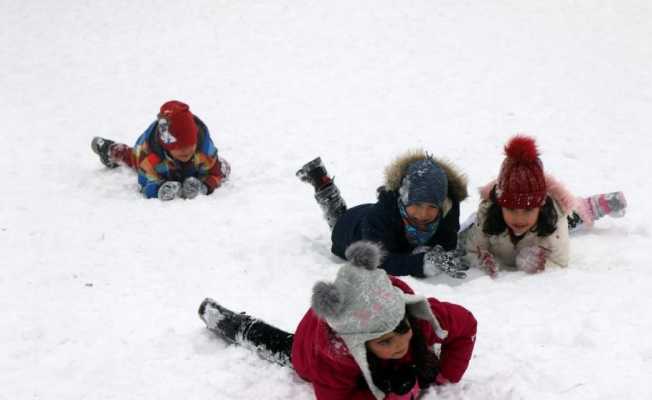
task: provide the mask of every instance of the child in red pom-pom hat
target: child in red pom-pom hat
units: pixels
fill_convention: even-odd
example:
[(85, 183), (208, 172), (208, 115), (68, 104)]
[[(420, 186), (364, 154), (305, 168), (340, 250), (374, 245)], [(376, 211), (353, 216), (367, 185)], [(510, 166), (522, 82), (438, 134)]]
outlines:
[(567, 267), (569, 257), (569, 230), (581, 225), (591, 226), (595, 220), (605, 215), (619, 217), (624, 215), (626, 202), (622, 192), (595, 195), (588, 198), (576, 198), (552, 177), (545, 174), (534, 139), (527, 136), (517, 135), (511, 139), (505, 147), (506, 157), (502, 164), (498, 178), (481, 189), (482, 201), (477, 212), (471, 219), (472, 224), (461, 232), (460, 241), (467, 252), (467, 261), (483, 269), (494, 277), (500, 269), (517, 269), (532, 273), (541, 271), (552, 265)]
[(93, 138), (91, 145), (93, 151), (99, 156), (102, 163), (109, 168), (115, 168), (122, 163), (138, 172), (138, 181), (146, 198), (157, 198), (163, 200), (171, 200), (177, 197), (191, 199), (200, 194), (211, 194), (230, 173), (230, 165), (218, 155), (217, 149), (212, 141), (207, 127), (200, 119), (191, 113), (187, 104), (174, 100), (163, 104), (156, 119), (138, 139), (133, 147), (99, 137)]

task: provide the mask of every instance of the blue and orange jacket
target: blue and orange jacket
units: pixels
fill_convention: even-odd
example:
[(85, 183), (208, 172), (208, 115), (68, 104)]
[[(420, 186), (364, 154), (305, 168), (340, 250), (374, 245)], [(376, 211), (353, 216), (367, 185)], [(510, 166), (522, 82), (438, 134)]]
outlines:
[(162, 147), (157, 134), (157, 121), (153, 122), (137, 140), (133, 150), (137, 166), (138, 180), (142, 193), (148, 198), (157, 198), (159, 186), (167, 181), (177, 181), (182, 182), (187, 177), (195, 177), (207, 186), (208, 194), (212, 193), (219, 186), (225, 177), (217, 149), (212, 141), (207, 127), (200, 119), (195, 116), (195, 122), (198, 127), (198, 135), (197, 148), (193, 158), (186, 162), (182, 162), (174, 159)]

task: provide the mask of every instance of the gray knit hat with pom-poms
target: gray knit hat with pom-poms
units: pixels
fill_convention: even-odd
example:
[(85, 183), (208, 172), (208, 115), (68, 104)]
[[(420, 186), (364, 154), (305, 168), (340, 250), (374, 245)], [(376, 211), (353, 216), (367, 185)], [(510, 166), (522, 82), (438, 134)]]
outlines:
[(378, 244), (367, 241), (359, 241), (350, 245), (344, 254), (349, 262), (340, 268), (333, 283), (317, 282), (313, 288), (312, 308), (319, 317), (325, 320), (333, 330), (344, 342), (360, 368), (373, 394), (379, 399), (383, 399), (385, 395), (372, 381), (367, 361), (367, 352), (365, 343), (393, 331), (405, 316), (407, 310), (413, 316), (428, 320), (433, 324), (436, 334), (442, 338), (446, 336), (430, 309), (429, 304), (423, 296), (407, 294), (393, 286), (386, 272), (378, 268), (382, 261), (383, 251)]

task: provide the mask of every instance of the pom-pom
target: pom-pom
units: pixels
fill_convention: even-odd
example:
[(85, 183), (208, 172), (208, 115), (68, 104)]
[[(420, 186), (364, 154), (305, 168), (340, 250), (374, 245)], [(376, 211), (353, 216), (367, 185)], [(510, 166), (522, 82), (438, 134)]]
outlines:
[(324, 318), (337, 316), (342, 310), (344, 301), (341, 294), (334, 284), (323, 282), (317, 282), (313, 288), (312, 303), (311, 307), (319, 316)]
[(536, 161), (539, 155), (539, 153), (535, 141), (532, 137), (521, 135), (517, 135), (512, 138), (505, 147), (505, 153), (508, 157), (517, 161)]
[(383, 255), (380, 245), (369, 241), (357, 241), (350, 245), (345, 252), (346, 259), (350, 261), (355, 266), (361, 267), (372, 270), (380, 265)]

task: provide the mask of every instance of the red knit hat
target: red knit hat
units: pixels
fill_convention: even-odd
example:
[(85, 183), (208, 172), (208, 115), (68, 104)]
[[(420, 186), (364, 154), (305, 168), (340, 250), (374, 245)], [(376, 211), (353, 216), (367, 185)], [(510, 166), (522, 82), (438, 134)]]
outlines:
[(534, 139), (527, 136), (517, 135), (511, 139), (505, 147), (506, 157), (502, 164), (496, 187), (496, 196), (499, 206), (515, 209), (529, 209), (542, 206), (544, 204), (547, 192), (543, 168)]
[(160, 141), (163, 147), (167, 150), (172, 150), (186, 147), (196, 145), (197, 141), (198, 128), (194, 120), (193, 114), (190, 111), (188, 105), (179, 101), (174, 100), (164, 103), (161, 107), (158, 116), (158, 125), (157, 127)]

